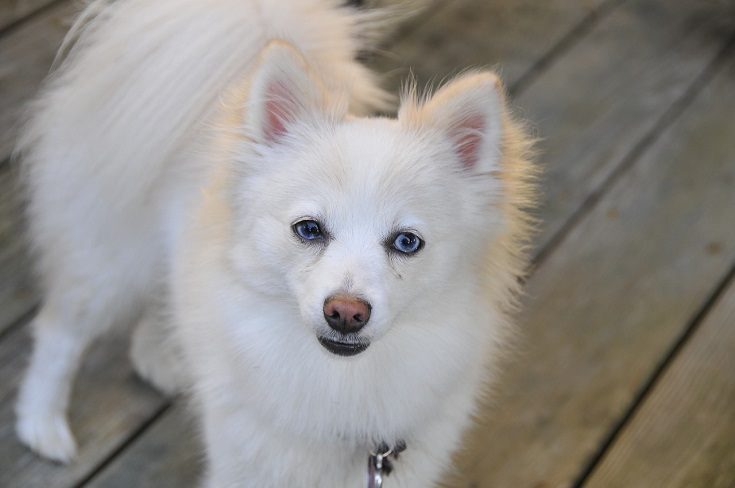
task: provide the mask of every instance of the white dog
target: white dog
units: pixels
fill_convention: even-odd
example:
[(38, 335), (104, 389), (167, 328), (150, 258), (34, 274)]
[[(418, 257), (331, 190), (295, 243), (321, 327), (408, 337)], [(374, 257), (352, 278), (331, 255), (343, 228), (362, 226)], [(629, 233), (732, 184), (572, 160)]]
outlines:
[[(71, 53), (37, 100), (20, 144), (27, 171), (30, 234), (36, 253), (45, 302), (34, 323), (35, 348), (17, 403), (18, 435), (33, 450), (58, 462), (73, 459), (76, 447), (66, 419), (70, 386), (82, 356), (92, 340), (114, 325), (140, 317), (131, 352), (136, 371), (166, 392), (185, 389), (193, 394), (204, 434), (208, 464), (206, 487), (364, 487), (369, 462), (375, 477), (394, 469), (385, 487), (427, 487), (436, 482), (448, 465), (507, 338), (507, 318), (525, 263), (523, 249), (529, 227), (523, 210), (533, 199), (527, 139), (508, 115), (498, 79), (489, 72), (468, 72), (428, 97), (404, 96), (397, 119), (359, 117), (387, 100), (372, 75), (353, 60), (375, 17), (320, 0), (277, 2), (266, 0), (119, 0), (105, 5), (93, 4), (83, 16), (91, 17)], [(398, 457), (387, 452), (408, 446)]]

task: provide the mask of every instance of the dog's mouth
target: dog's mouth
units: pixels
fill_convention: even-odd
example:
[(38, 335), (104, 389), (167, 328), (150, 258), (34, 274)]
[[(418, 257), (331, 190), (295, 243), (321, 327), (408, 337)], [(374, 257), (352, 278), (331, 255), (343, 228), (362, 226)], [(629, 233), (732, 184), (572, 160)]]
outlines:
[(339, 340), (331, 337), (319, 336), (318, 339), (321, 345), (331, 353), (341, 356), (353, 356), (362, 352), (368, 348), (370, 344), (370, 342), (366, 340), (346, 340), (348, 339)]

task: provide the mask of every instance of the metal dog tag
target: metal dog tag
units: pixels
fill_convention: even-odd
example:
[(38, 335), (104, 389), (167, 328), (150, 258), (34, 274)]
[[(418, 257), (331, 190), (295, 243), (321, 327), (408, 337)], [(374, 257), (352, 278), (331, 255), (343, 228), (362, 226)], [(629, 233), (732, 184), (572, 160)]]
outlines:
[(392, 448), (383, 442), (373, 451), (369, 452), (368, 463), (368, 471), (367, 488), (382, 488), (383, 479), (391, 473), (394, 467), (393, 462), (398, 459), (399, 454), (403, 452), (406, 448), (406, 442), (400, 439)]
[(377, 453), (371, 452), (368, 459), (368, 471), (367, 488), (382, 488), (384, 463), (384, 458), (392, 452), (390, 450), (384, 453)]

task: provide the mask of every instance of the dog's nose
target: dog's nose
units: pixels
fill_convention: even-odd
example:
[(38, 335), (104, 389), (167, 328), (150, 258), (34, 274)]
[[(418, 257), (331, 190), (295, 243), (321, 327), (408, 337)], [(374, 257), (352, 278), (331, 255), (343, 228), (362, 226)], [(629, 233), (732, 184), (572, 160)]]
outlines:
[(326, 299), (323, 309), (325, 319), (328, 325), (333, 329), (344, 334), (357, 332), (368, 322), (371, 312), (371, 305), (367, 302), (354, 296), (344, 295), (335, 295)]

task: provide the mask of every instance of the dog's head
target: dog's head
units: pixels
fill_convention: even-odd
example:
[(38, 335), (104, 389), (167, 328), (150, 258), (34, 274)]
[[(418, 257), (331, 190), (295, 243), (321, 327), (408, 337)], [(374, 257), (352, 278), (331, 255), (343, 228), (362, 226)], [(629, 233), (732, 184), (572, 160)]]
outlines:
[(397, 118), (354, 118), (347, 114), (347, 103), (329, 89), (330, 82), (320, 79), (292, 47), (276, 42), (265, 50), (261, 64), (250, 84), (245, 119), (246, 141), (237, 153), (235, 166), (242, 175), (233, 189), (237, 212), (233, 258), (242, 280), (265, 295), (280, 297), (279, 302), (292, 304), (293, 327), (310, 327), (324, 348), (337, 355), (356, 355), (400, 324), (417, 324), (431, 319), (437, 304), (464, 298), (455, 290), (470, 287), (491, 238), (504, 224), (498, 205), (503, 189), (498, 175), (502, 130), (502, 96), (496, 76), (485, 72), (472, 72), (458, 78), (424, 101), (413, 95), (405, 96)]

